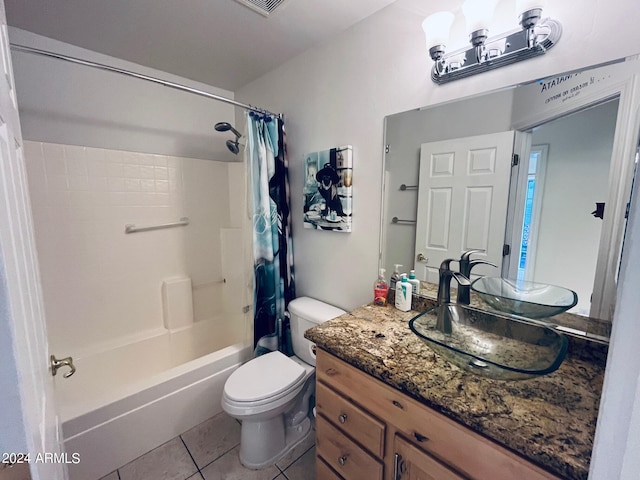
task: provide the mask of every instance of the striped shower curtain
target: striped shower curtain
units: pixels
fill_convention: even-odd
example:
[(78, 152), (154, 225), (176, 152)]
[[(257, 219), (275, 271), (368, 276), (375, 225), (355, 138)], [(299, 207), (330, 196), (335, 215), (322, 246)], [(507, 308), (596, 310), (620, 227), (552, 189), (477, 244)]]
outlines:
[(292, 241), (291, 236), (290, 199), (288, 177), (288, 162), (286, 154), (286, 139), (282, 119), (266, 117), (252, 112), (247, 114), (248, 143), (246, 150), (252, 196), (254, 280), (254, 346), (262, 336), (276, 333), (277, 326), (282, 326), (280, 349), (291, 354), (286, 333), (288, 324), (284, 316), (288, 304), (295, 296)]

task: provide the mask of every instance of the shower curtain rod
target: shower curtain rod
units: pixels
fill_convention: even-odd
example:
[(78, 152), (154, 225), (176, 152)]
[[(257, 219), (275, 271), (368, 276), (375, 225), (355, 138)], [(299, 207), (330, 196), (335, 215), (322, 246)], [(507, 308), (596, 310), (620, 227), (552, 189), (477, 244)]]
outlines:
[(218, 95), (194, 88), (142, 74), (119, 68), (99, 63), (44, 50), (13, 43), (10, 44), (11, 49), (18, 51), (40, 55), (65, 61), (125, 75), (165, 86), (171, 88), (183, 91), (226, 103), (251, 111), (266, 115), (275, 116), (282, 119), (281, 114), (271, 112), (265, 109), (246, 104)]

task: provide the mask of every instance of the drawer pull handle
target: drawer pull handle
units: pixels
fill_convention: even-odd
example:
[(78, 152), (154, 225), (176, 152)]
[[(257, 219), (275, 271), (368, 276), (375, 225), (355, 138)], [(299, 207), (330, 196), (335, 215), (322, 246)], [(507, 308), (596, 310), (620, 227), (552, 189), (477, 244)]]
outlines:
[(417, 432), (414, 432), (413, 434), (415, 439), (419, 442), (424, 442), (429, 440), (429, 438)]
[(396, 400), (394, 400), (393, 399), (392, 404), (395, 406), (401, 409), (405, 409), (404, 408), (401, 403)]
[(345, 455), (342, 456), (338, 458), (338, 463), (342, 466), (344, 466), (347, 460), (347, 456)]
[(327, 368), (329, 369), (326, 369), (326, 374), (329, 376), (333, 376), (337, 374), (338, 373), (335, 369), (331, 368)]
[(347, 414), (340, 414), (338, 418), (339, 422), (343, 424), (346, 423), (347, 419)]

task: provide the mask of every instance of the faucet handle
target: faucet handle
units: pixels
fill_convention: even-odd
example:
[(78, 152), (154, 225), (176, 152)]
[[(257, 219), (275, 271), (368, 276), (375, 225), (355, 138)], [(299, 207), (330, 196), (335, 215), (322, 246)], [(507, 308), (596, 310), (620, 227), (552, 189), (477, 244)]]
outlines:
[(452, 262), (456, 262), (459, 260), (448, 258), (450, 259), (446, 259), (441, 262), (439, 269), (442, 273), (442, 271), (450, 270), (450, 263)]
[(462, 253), (461, 257), (459, 258), (463, 261), (465, 261), (469, 260), (471, 255), (475, 253), (483, 253), (487, 251), (483, 249), (471, 249)]

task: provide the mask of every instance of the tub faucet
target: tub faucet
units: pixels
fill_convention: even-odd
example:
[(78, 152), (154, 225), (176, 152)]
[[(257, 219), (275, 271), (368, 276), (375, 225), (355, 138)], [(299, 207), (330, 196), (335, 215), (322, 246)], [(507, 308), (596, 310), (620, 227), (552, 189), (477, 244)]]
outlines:
[[(471, 249), (462, 253), (459, 262), (459, 272), (463, 275), (470, 281), (471, 277), (471, 272), (474, 266), (484, 264), (498, 268), (495, 264), (483, 260), (470, 258), (472, 254), (485, 252), (485, 250), (479, 249)], [(470, 282), (469, 285), (459, 285), (457, 293), (457, 302), (461, 304), (470, 305)]]
[(440, 331), (447, 334), (452, 333), (451, 315), (450, 308), (451, 301), (450, 297), (451, 279), (455, 279), (459, 285), (459, 289), (465, 286), (468, 287), (470, 283), (467, 277), (460, 273), (450, 269), (450, 264), (455, 259), (446, 259), (441, 264), (439, 270), (439, 280), (437, 300), (437, 319), (436, 328)]

